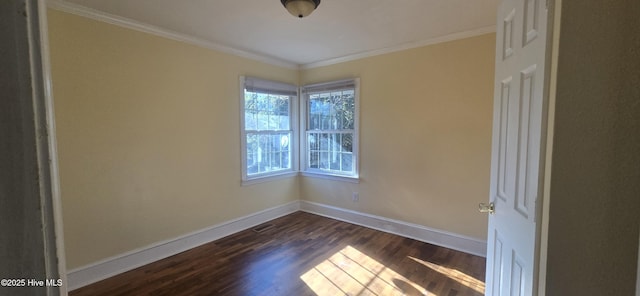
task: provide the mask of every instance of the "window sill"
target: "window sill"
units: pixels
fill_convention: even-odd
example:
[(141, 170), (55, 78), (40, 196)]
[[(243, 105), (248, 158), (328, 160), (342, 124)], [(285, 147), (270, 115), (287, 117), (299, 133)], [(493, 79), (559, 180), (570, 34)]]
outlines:
[(320, 173), (314, 172), (309, 172), (289, 171), (281, 173), (272, 175), (256, 177), (248, 180), (243, 180), (241, 183), (242, 186), (248, 186), (287, 178), (294, 177), (300, 175), (304, 177), (308, 177), (344, 182), (359, 184), (361, 179), (357, 176), (348, 176), (333, 174)]
[(356, 183), (356, 184), (360, 182), (360, 180), (358, 176), (347, 176), (332, 174), (321, 173), (311, 172), (301, 172), (301, 175), (307, 177), (317, 178), (330, 180), (337, 181), (352, 183)]
[(246, 180), (242, 180), (241, 185), (244, 186), (248, 186), (272, 181), (277, 180), (283, 179), (291, 177), (294, 177), (298, 175), (298, 171), (287, 171), (281, 173), (264, 176), (256, 177)]

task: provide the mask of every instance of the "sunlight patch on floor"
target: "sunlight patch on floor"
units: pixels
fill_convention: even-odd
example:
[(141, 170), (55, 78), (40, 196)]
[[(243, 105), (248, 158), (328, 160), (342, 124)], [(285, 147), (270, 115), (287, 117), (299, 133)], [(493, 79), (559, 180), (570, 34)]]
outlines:
[(413, 257), (409, 256), (409, 258), (415, 261), (424, 265), (429, 268), (442, 274), (458, 282), (463, 285), (468, 287), (480, 293), (484, 294), (485, 290), (485, 283), (458, 270), (442, 266), (426, 261)]
[(424, 288), (406, 278), (377, 261), (359, 251), (351, 246), (347, 246), (327, 259), (308, 271), (300, 277), (318, 296), (351, 295), (436, 295), (427, 292)]

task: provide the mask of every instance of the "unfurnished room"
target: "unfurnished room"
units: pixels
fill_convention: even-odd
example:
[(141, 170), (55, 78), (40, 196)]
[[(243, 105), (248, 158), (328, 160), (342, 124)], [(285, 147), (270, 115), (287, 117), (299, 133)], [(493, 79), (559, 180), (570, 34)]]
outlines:
[(633, 0), (607, 1), (525, 0), (200, 0), (196, 1), (12, 0), (1, 3), (2, 64), (0, 215), (0, 295), (625, 295), (640, 295), (640, 31), (640, 2)]

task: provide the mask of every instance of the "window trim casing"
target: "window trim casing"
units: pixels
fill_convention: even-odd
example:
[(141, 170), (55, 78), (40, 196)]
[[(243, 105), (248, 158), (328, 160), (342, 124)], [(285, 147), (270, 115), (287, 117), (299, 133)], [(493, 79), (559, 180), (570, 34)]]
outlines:
[[(300, 171), (303, 176), (314, 177), (339, 181), (343, 181), (353, 183), (359, 183), (360, 177), (360, 153), (359, 149), (360, 127), (360, 78), (350, 78), (348, 79), (337, 80), (307, 85), (300, 87), (299, 94), (299, 114), (300, 120), (299, 139), (299, 151)], [(307, 159), (308, 151), (307, 143), (308, 121), (308, 109), (309, 93), (317, 93), (318, 91), (327, 90), (346, 84), (354, 84), (354, 126), (353, 133), (354, 133), (352, 146), (354, 174), (350, 175), (329, 172), (318, 169), (308, 168), (308, 163)]]
[[(300, 94), (299, 89), (296, 85), (249, 76), (239, 76), (240, 131), (241, 149), (241, 185), (248, 185), (266, 182), (298, 175), (299, 169), (299, 156), (300, 152), (299, 139), (299, 100)], [(273, 172), (262, 173), (255, 176), (249, 176), (247, 170), (247, 133), (245, 123), (245, 93), (246, 85), (249, 80), (260, 85), (260, 89), (268, 90), (270, 88), (275, 91), (278, 89), (284, 89), (296, 92), (296, 96), (290, 96), (289, 104), (289, 116), (291, 136), (290, 142), (291, 165), (290, 169)]]

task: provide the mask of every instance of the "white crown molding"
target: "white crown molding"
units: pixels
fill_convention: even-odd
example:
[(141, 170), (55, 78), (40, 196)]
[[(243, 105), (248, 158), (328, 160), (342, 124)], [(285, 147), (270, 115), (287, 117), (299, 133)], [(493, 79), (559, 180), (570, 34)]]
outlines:
[(496, 32), (496, 26), (488, 26), (480, 28), (451, 34), (425, 40), (407, 43), (399, 45), (376, 50), (368, 51), (331, 59), (305, 64), (299, 66), (300, 69), (309, 69), (332, 65), (361, 59), (386, 54), (411, 49), (457, 40), (463, 39)]
[(229, 54), (266, 63), (276, 66), (292, 69), (299, 69), (298, 64), (272, 57), (233, 48), (184, 34), (175, 32), (162, 28), (104, 12), (61, 0), (47, 0), (47, 6), (52, 9), (61, 11), (99, 21), (166, 38)]
[(306, 201), (300, 201), (300, 210), (311, 213), (335, 219), (397, 235), (436, 245), (483, 257), (486, 257), (487, 244), (486, 240), (482, 240), (458, 234), (397, 220), (327, 205)]
[(487, 34), (497, 31), (495, 26), (489, 26), (442, 36), (425, 40), (407, 43), (395, 46), (345, 56), (306, 64), (299, 64), (281, 59), (230, 47), (205, 40), (185, 34), (175, 32), (162, 28), (104, 12), (62, 0), (46, 0), (49, 8), (81, 16), (119, 26), (186, 43), (213, 50), (281, 67), (292, 69), (309, 69), (331, 65), (410, 49)]
[(199, 246), (221, 238), (255, 226), (298, 211), (300, 207), (299, 201), (294, 201), (286, 204), (270, 208), (197, 231), (172, 239), (156, 243), (148, 246), (110, 257), (88, 265), (71, 270), (67, 272), (68, 290), (71, 291), (133, 269), (168, 257)]

